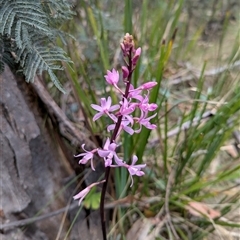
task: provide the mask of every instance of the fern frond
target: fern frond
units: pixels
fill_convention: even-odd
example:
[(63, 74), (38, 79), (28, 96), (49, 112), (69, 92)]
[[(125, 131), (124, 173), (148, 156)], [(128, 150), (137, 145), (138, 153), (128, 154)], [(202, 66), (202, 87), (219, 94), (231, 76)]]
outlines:
[(4, 45), (3, 40), (0, 36), (0, 75), (4, 70), (4, 64), (3, 60), (4, 48), (3, 43)]
[(24, 64), (23, 65), (23, 72), (26, 77), (26, 81), (28, 82), (32, 82), (33, 81), (36, 74), (41, 74), (43, 70), (48, 72), (51, 79), (56, 86), (60, 91), (64, 92), (63, 88), (59, 81), (56, 80), (56, 76), (53, 72), (53, 70), (60, 70), (64, 69), (59, 65), (56, 65), (56, 62), (63, 61), (68, 62), (72, 62), (69, 58), (65, 56), (65, 52), (60, 48), (56, 47), (47, 48), (49, 47), (37, 46), (35, 45), (31, 52), (21, 52), (21, 57), (25, 56), (19, 61)]
[(65, 93), (65, 91), (58, 79), (54, 73), (50, 68), (48, 71), (47, 71), (51, 79), (54, 84), (61, 92)]
[(0, 75), (4, 70), (4, 63), (0, 57)]
[(12, 27), (14, 22), (22, 22), (18, 24), (20, 24), (24, 23), (41, 31), (45, 32), (49, 32), (48, 23), (46, 15), (42, 10), (41, 5), (39, 1), (30, 2), (27, 0), (18, 0), (14, 1), (5, 1), (0, 11), (0, 22), (4, 23), (0, 25), (0, 32), (2, 35), (6, 34), (11, 35), (11, 33)]
[(59, 1), (53, 0), (49, 0), (43, 3), (45, 8), (48, 10), (45, 10), (51, 12), (51, 14), (55, 19), (59, 21), (64, 20), (71, 19), (73, 14), (74, 14), (71, 10), (71, 6), (69, 2), (70, 1), (62, 0), (57, 0)]
[(13, 46), (4, 47), (4, 52), (0, 54), (0, 71), (3, 71), (4, 66), (3, 62), (8, 63), (11, 57), (11, 52), (13, 52), (15, 57), (15, 61), (19, 63), (25, 76), (27, 82), (32, 82), (36, 74), (42, 74), (43, 71), (47, 71), (52, 81), (60, 91), (65, 92), (53, 71), (63, 69), (59, 62), (70, 62), (70, 60), (62, 49), (54, 46), (55, 42), (58, 37), (64, 41), (62, 32), (57, 29), (60, 23), (65, 19), (70, 19), (73, 13), (67, 0), (36, 0), (32, 1), (26, 0), (0, 0), (0, 39), (6, 38), (9, 41), (13, 43)]
[(11, 53), (11, 41), (8, 39), (0, 35), (0, 75), (4, 70), (4, 64), (6, 64), (11, 68), (15, 67), (14, 66), (14, 60)]

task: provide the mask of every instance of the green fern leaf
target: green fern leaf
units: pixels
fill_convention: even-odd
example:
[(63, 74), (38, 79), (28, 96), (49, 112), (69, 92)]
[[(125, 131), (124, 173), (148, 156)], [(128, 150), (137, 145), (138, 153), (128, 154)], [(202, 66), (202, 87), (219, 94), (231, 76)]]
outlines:
[(62, 85), (59, 81), (58, 79), (51, 69), (50, 70), (49, 68), (48, 73), (51, 79), (54, 84), (59, 90), (65, 94), (66, 93)]
[(59, 81), (56, 80), (56, 76), (53, 72), (53, 70), (60, 70), (64, 69), (60, 66), (55, 64), (57, 63), (55, 62), (63, 61), (68, 62), (72, 62), (69, 58), (65, 56), (65, 52), (60, 48), (56, 47), (51, 47), (51, 48), (39, 46), (34, 46), (32, 52), (27, 52), (26, 54), (22, 53), (22, 56), (24, 56), (24, 59), (21, 59), (20, 62), (24, 63), (23, 68), (23, 72), (26, 77), (26, 81), (29, 82), (33, 82), (34, 80), (34, 76), (38, 73), (42, 74), (42, 71), (47, 71), (49, 74), (51, 79), (56, 86), (60, 91), (64, 92), (62, 86)]
[(14, 52), (15, 61), (19, 63), (22, 68), (22, 71), (25, 76), (27, 82), (33, 82), (36, 74), (42, 74), (43, 71), (47, 71), (52, 81), (60, 91), (64, 92), (63, 88), (53, 71), (64, 69), (58, 63), (71, 61), (62, 49), (54, 46), (55, 42), (58, 37), (64, 42), (64, 34), (60, 31), (57, 28), (62, 21), (68, 19), (72, 16), (73, 12), (71, 11), (69, 3), (65, 0), (51, 0), (45, 1), (37, 0), (33, 1), (25, 0), (0, 0), (0, 39), (7, 38), (10, 43), (11, 41), (13, 46), (5, 47), (4, 54), (0, 54), (0, 71), (3, 71), (4, 66), (3, 62), (7, 62), (11, 57), (11, 52)]

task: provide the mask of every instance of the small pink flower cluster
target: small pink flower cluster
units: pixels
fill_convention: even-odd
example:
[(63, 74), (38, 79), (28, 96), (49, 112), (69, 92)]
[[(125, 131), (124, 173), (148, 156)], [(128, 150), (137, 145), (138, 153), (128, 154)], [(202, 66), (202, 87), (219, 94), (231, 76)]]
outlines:
[[(112, 100), (110, 96), (107, 98), (101, 98), (100, 105), (91, 104), (91, 107), (98, 112), (93, 118), (93, 122), (106, 115), (114, 122), (107, 127), (108, 132), (113, 131), (111, 139), (108, 137), (102, 149), (97, 148), (89, 151), (84, 148), (85, 144), (81, 145), (84, 152), (74, 157), (82, 157), (78, 164), (85, 164), (91, 161), (91, 167), (94, 171), (93, 158), (95, 154), (104, 159), (105, 167), (125, 167), (129, 173), (132, 181), (131, 186), (133, 185), (133, 175), (141, 176), (145, 174), (142, 170), (147, 164), (136, 164), (138, 158), (134, 155), (132, 159), (132, 163), (130, 165), (118, 157), (116, 150), (118, 146), (117, 141), (116, 141), (122, 131), (126, 131), (130, 135), (141, 132), (143, 126), (149, 129), (155, 129), (156, 125), (151, 123), (150, 120), (155, 117), (157, 113), (149, 117), (148, 113), (157, 110), (157, 104), (153, 103), (149, 103), (149, 91), (158, 84), (155, 82), (147, 82), (136, 88), (131, 83), (131, 78), (141, 53), (141, 48), (134, 49), (134, 42), (132, 36), (127, 33), (125, 36), (121, 46), (122, 51), (126, 65), (122, 67), (122, 71), (123, 81), (126, 87), (125, 92), (120, 89), (118, 85), (119, 79), (120, 79), (119, 72), (114, 69), (111, 71), (108, 70), (105, 76), (106, 82), (118, 91), (121, 97), (120, 103), (112, 106)], [(90, 188), (103, 182), (103, 181), (92, 184), (75, 196), (74, 199), (80, 199), (79, 204), (90, 190)], [(140, 113), (140, 117), (134, 117), (133, 113), (138, 109)], [(136, 129), (132, 128), (137, 124), (139, 127)], [(142, 94), (145, 90), (146, 94)]]

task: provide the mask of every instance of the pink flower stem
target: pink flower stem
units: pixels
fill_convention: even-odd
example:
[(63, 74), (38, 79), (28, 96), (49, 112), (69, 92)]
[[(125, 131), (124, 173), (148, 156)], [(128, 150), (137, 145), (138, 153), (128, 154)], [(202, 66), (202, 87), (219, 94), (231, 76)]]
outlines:
[[(100, 207), (101, 223), (103, 238), (103, 240), (107, 240), (106, 227), (106, 221), (104, 211), (104, 203), (107, 186), (110, 174), (110, 167), (106, 167), (105, 172), (105, 181), (102, 188), (101, 194)], [(132, 49), (134, 48), (131, 48), (129, 52), (128, 59), (128, 63), (126, 63), (126, 65), (129, 71), (129, 74), (127, 79), (127, 83), (124, 96), (123, 97), (123, 98), (127, 98), (129, 93), (129, 89), (130, 87), (133, 69), (132, 60)], [(120, 115), (117, 122), (112, 135), (111, 138), (111, 143), (113, 143), (116, 139), (119, 129), (121, 126), (122, 119), (122, 115)]]

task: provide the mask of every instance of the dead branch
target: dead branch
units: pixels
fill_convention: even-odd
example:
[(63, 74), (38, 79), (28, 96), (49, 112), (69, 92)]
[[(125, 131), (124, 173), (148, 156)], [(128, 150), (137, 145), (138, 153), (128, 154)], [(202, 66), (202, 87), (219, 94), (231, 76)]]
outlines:
[[(185, 82), (193, 80), (200, 77), (201, 73), (201, 71), (194, 69), (190, 66), (188, 66), (188, 68), (191, 72), (195, 72), (193, 74), (185, 76), (186, 77), (181, 76), (177, 77), (169, 78), (169, 84), (172, 85), (176, 85)], [(211, 69), (212, 70), (205, 71), (204, 76), (205, 77), (209, 77), (217, 75), (227, 70), (233, 69), (239, 66), (240, 66), (240, 61), (237, 61), (231, 65), (226, 65), (219, 67)]]
[(79, 128), (75, 127), (73, 123), (67, 118), (65, 114), (62, 110), (57, 104), (51, 96), (43, 85), (39, 77), (35, 77), (35, 81), (32, 84), (33, 88), (34, 88), (38, 95), (45, 105), (49, 112), (55, 116), (59, 124), (60, 131), (62, 135), (68, 139), (74, 144), (79, 146), (85, 143), (88, 148), (95, 148), (95, 144), (90, 140), (88, 135), (86, 131), (81, 131)]

